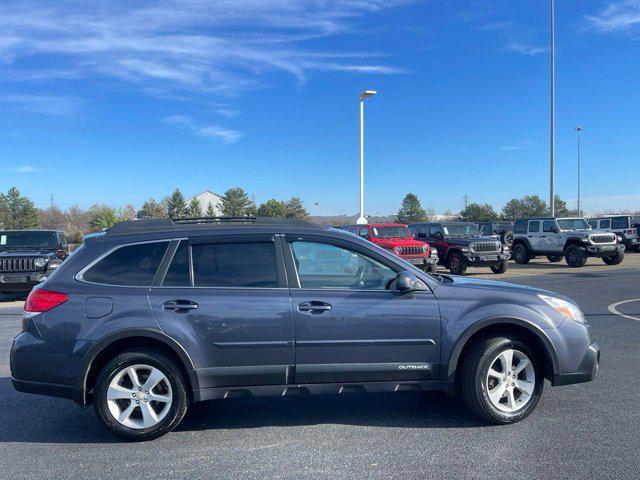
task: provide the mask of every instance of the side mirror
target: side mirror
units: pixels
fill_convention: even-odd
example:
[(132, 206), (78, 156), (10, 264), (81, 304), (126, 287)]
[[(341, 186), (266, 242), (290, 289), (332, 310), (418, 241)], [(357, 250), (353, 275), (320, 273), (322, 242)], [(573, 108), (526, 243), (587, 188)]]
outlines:
[(432, 237), (438, 239), (442, 239), (443, 237), (442, 233), (440, 232), (434, 232), (432, 235)]
[(554, 226), (552, 230), (554, 234), (555, 233), (559, 233), (559, 228), (556, 226)]
[(428, 289), (425, 283), (409, 271), (403, 270), (398, 273), (396, 279), (396, 289), (401, 292), (405, 293), (413, 291), (424, 291)]

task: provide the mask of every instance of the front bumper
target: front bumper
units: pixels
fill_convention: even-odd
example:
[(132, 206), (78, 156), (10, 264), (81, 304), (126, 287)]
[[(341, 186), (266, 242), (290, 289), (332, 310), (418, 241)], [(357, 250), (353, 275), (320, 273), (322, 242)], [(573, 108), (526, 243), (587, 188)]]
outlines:
[(589, 256), (596, 257), (606, 257), (613, 256), (625, 250), (625, 246), (620, 244), (612, 245), (594, 245), (590, 244), (583, 247), (585, 251)]
[(498, 264), (510, 259), (510, 252), (508, 253), (487, 254), (471, 252), (463, 252), (464, 257), (467, 263), (472, 266), (490, 266)]
[(421, 267), (429, 267), (433, 265), (437, 265), (439, 259), (437, 255), (433, 255), (429, 256), (409, 257), (401, 256), (398, 257), (401, 258), (416, 266)]
[(559, 386), (587, 382), (594, 380), (598, 371), (600, 360), (600, 346), (596, 343), (592, 343), (588, 348), (578, 368), (575, 372), (555, 374), (552, 381), (552, 386)]
[(0, 291), (7, 292), (26, 292), (30, 291), (32, 287), (40, 283), (45, 280), (47, 276), (44, 271), (39, 272), (9, 273), (0, 274)]

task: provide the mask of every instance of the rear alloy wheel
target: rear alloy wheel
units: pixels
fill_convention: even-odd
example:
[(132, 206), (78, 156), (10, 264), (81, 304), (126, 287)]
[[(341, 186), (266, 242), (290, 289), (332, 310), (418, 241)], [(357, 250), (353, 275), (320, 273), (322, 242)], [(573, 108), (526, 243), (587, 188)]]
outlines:
[(547, 258), (549, 262), (553, 263), (557, 263), (563, 260), (564, 256), (562, 255), (548, 255)]
[(530, 260), (529, 252), (527, 247), (523, 243), (519, 243), (514, 245), (512, 251), (512, 257), (514, 261), (518, 264), (528, 264)]
[(603, 257), (603, 260), (605, 264), (610, 265), (617, 265), (621, 263), (624, 259), (624, 255), (625, 255), (624, 251), (619, 251), (616, 255), (608, 257)]
[(463, 256), (459, 253), (452, 253), (449, 258), (448, 267), (451, 273), (457, 275), (464, 275), (467, 268), (467, 264)]
[(528, 416), (536, 407), (541, 397), (544, 379), (538, 360), (528, 345), (518, 339), (505, 337), (490, 337), (479, 341), (473, 345), (465, 356), (459, 381), (465, 403), (478, 416), (490, 422), (498, 424), (514, 423)]
[(174, 362), (157, 352), (150, 351), (126, 352), (117, 356), (103, 368), (96, 383), (94, 406), (98, 418), (109, 431), (126, 440), (140, 441), (151, 440), (167, 433), (177, 426), (185, 415), (187, 408), (187, 396), (185, 382), (181, 372)]
[(508, 269), (508, 261), (505, 260), (498, 264), (490, 266), (491, 271), (496, 274), (504, 274)]
[(566, 249), (565, 254), (565, 260), (568, 265), (573, 268), (577, 268), (582, 267), (586, 264), (587, 260), (587, 256), (582, 249), (576, 246), (571, 246)]

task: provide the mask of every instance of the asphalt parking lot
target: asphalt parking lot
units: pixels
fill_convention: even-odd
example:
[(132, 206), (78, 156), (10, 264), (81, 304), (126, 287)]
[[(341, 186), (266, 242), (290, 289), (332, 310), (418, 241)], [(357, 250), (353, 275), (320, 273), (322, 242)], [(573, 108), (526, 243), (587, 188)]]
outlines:
[(412, 393), (224, 400), (194, 406), (179, 429), (158, 440), (142, 444), (124, 444), (107, 434), (98, 423), (91, 409), (82, 409), (69, 401), (16, 393), (11, 386), (8, 359), (11, 340), (20, 329), (19, 297), (8, 297), (0, 301), (0, 478), (116, 478), (291, 478), (305, 476), (317, 478), (638, 478), (640, 469), (640, 373), (640, 254), (628, 254), (622, 266), (606, 267), (600, 260), (592, 259), (584, 269), (571, 269), (565, 265), (534, 261), (528, 267), (511, 264), (509, 274), (500, 276), (470, 268), (470, 274), (548, 289), (574, 298), (584, 310), (603, 351), (599, 377), (592, 383), (550, 389), (549, 384), (535, 414), (519, 424), (498, 427), (486, 425), (468, 413), (460, 403), (442, 394)]

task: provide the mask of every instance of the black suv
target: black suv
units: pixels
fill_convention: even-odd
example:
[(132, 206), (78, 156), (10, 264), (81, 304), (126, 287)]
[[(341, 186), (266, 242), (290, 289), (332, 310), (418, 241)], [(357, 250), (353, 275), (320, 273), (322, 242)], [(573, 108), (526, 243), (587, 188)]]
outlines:
[(572, 300), (544, 291), (510, 284), (427, 274), (379, 246), (346, 232), (299, 221), (243, 218), (178, 221), (144, 220), (120, 223), (101, 235), (89, 238), (43, 283), (34, 288), (26, 301), (21, 333), (13, 341), (10, 364), (13, 386), (20, 391), (69, 398), (84, 406), (93, 403), (98, 418), (109, 431), (129, 440), (147, 440), (168, 433), (180, 423), (191, 402), (235, 397), (438, 390), (460, 393), (469, 407), (484, 420), (500, 424), (517, 422), (533, 412), (540, 399), (546, 378), (555, 386), (588, 381), (596, 376), (600, 348), (593, 341), (583, 313)]
[(499, 236), (502, 242), (510, 246), (513, 244), (513, 235), (514, 221), (487, 221), (485, 222), (479, 222), (477, 225), (482, 235), (489, 236)]
[(49, 274), (53, 272), (68, 255), (69, 246), (63, 232), (54, 230), (8, 230), (0, 232), (0, 293), (19, 292), (29, 292), (31, 288), (44, 280)]
[(433, 247), (437, 249), (440, 264), (446, 266), (452, 274), (464, 275), (468, 266), (484, 267), (488, 266), (494, 274), (502, 274), (507, 271), (510, 254), (509, 246), (492, 236), (483, 236), (479, 230), (477, 224), (469, 222), (429, 222), (411, 224), (407, 226), (417, 239), (427, 242)]

